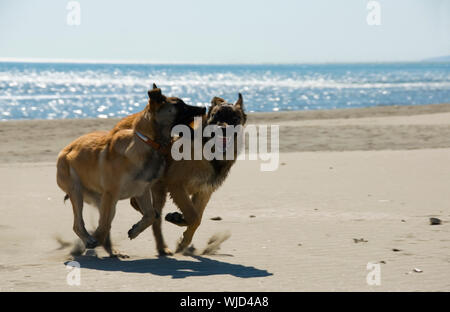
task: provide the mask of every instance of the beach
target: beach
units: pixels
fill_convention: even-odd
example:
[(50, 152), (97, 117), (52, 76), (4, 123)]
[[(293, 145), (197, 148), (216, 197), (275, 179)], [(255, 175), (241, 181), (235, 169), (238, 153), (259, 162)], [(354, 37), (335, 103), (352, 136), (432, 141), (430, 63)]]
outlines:
[[(90, 131), (111, 129), (118, 119), (84, 119), (5, 121), (0, 124), (0, 291), (307, 291), (450, 291), (450, 131), (450, 103), (412, 106), (383, 106), (349, 109), (262, 113), (249, 113), (248, 124), (280, 125), (280, 164), (278, 170), (271, 172), (260, 172), (261, 161), (247, 160), (238, 161), (222, 187), (212, 196), (192, 243), (200, 250), (213, 234), (230, 232), (230, 236), (215, 255), (157, 257), (153, 236), (150, 228), (130, 242), (126, 232), (140, 217), (127, 201), (119, 202), (112, 228), (112, 240), (116, 247), (131, 258), (122, 260), (107, 258), (102, 248), (75, 259), (80, 265), (80, 285), (69, 286), (66, 280), (69, 270), (64, 264), (73, 259), (69, 256), (70, 246), (65, 249), (57, 239), (72, 243), (77, 238), (72, 230), (73, 215), (70, 203), (63, 204), (64, 193), (56, 185), (56, 158), (59, 151), (77, 137)], [(183, 230), (163, 220), (163, 233), (172, 251)], [(84, 213), (87, 226), (91, 230), (96, 224), (97, 212), (88, 206)], [(368, 283), (367, 276), (373, 267), (379, 268), (379, 284)], [(163, 213), (177, 211), (170, 198)], [(430, 225), (429, 217), (442, 219), (441, 225)]]

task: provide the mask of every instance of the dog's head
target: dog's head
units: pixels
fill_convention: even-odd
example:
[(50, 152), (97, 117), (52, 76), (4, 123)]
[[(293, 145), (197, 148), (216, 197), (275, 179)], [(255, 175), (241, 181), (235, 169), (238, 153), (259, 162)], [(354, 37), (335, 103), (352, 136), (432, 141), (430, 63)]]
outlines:
[(157, 123), (162, 126), (172, 127), (179, 124), (188, 125), (194, 120), (194, 117), (203, 115), (207, 112), (205, 107), (198, 107), (185, 104), (182, 99), (175, 97), (167, 97), (162, 94), (160, 89), (153, 83), (153, 89), (148, 91), (149, 101), (146, 108)]
[(231, 104), (227, 102), (223, 99), (218, 97), (213, 97), (207, 116), (207, 125), (217, 125), (221, 127), (242, 125), (245, 125), (247, 117), (244, 110), (243, 96), (239, 93), (238, 99), (235, 104)]
[(217, 139), (221, 139), (223, 144), (223, 151), (225, 152), (227, 148), (231, 141), (231, 137), (227, 137), (227, 128), (231, 126), (244, 126), (247, 120), (247, 116), (244, 111), (243, 96), (239, 93), (238, 99), (235, 104), (228, 103), (223, 98), (215, 97), (212, 99), (210, 108), (206, 117), (206, 124), (211, 125), (218, 126), (222, 131), (222, 135)]

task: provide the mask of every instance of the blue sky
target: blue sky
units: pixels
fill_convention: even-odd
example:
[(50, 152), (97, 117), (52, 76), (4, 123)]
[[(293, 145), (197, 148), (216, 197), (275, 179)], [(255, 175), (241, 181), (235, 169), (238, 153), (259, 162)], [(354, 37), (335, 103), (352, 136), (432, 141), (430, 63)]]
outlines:
[(369, 26), (366, 21), (368, 0), (276, 0), (233, 0), (223, 1), (201, 0), (118, 1), (108, 0), (79, 0), (81, 7), (81, 25), (71, 26), (66, 24), (68, 0), (0, 0), (0, 58), (30, 58), (86, 60), (144, 61), (159, 63), (303, 63), (391, 61), (411, 61), (450, 54), (450, 0), (379, 0), (381, 8), (381, 26)]

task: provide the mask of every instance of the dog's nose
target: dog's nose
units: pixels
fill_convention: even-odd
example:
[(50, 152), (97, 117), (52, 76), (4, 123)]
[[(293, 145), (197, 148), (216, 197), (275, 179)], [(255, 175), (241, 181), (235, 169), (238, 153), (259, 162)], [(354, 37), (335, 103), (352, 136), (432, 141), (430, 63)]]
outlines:
[(192, 113), (197, 116), (204, 115), (206, 114), (206, 107), (201, 107), (193, 106), (191, 110)]

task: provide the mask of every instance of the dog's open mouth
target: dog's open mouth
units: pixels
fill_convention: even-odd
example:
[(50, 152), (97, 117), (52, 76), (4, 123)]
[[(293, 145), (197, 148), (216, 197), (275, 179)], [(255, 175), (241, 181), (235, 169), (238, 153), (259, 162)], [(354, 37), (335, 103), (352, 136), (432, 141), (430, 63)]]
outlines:
[(216, 147), (218, 148), (219, 152), (226, 152), (227, 150), (231, 145), (233, 141), (233, 136), (231, 135), (227, 136), (217, 135), (216, 138)]

